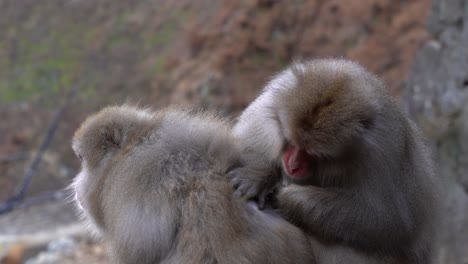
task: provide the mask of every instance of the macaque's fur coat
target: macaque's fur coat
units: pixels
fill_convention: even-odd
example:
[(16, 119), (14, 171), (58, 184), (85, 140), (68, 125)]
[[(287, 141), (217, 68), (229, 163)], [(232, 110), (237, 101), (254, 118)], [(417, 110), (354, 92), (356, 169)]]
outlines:
[[(430, 263), (436, 223), (438, 215), (437, 189), (438, 185), (433, 170), (432, 160), (417, 128), (389, 97), (384, 86), (378, 79), (356, 63), (338, 59), (323, 59), (294, 64), (274, 77), (261, 94), (242, 114), (234, 128), (234, 133), (242, 145), (243, 168), (239, 168), (231, 172), (232, 184), (239, 194), (248, 198), (258, 197), (261, 205), (266, 194), (276, 187), (282, 178), (288, 181), (290, 185), (280, 189), (277, 199), (282, 216), (325, 244), (347, 247), (382, 259), (388, 259), (389, 263)], [(285, 153), (290, 148), (299, 148), (302, 159), (290, 164), (297, 165), (306, 160), (307, 177), (295, 178), (285, 172)], [(281, 177), (281, 166), (285, 176)]]
[(272, 212), (259, 211), (256, 205), (234, 196), (225, 173), (239, 163), (240, 153), (236, 140), (231, 134), (231, 127), (224, 121), (211, 114), (195, 113), (174, 109), (152, 112), (127, 106), (107, 108), (87, 119), (77, 131), (73, 140), (73, 148), (82, 161), (82, 172), (77, 176), (73, 186), (76, 193), (77, 203), (86, 216), (109, 243), (116, 262), (129, 264), (184, 263), (315, 263), (309, 241), (302, 231), (288, 223)]

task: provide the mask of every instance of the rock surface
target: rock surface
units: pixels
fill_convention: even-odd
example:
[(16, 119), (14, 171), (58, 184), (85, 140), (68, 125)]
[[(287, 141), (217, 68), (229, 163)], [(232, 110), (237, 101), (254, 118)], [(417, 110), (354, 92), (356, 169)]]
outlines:
[(77, 243), (87, 239), (88, 233), (79, 221), (74, 209), (70, 202), (62, 200), (57, 200), (32, 206), (24, 206), (4, 215), (0, 215), (0, 263), (13, 264), (24, 263), (25, 260), (31, 258), (41, 252), (32, 262), (26, 262), (31, 264), (35, 263), (73, 263), (62, 261), (80, 250)]
[(426, 43), (417, 54), (413, 68), (402, 97), (402, 102), (405, 108), (419, 125), (428, 138), (432, 145), (437, 166), (438, 174), (443, 181), (442, 197), (444, 201), (444, 209), (440, 231), (440, 250), (438, 256), (438, 263), (468, 263), (468, 141), (466, 137), (468, 133), (468, 22), (468, 1), (464, 0), (433, 1), (432, 13), (429, 19), (428, 28), (435, 38)]

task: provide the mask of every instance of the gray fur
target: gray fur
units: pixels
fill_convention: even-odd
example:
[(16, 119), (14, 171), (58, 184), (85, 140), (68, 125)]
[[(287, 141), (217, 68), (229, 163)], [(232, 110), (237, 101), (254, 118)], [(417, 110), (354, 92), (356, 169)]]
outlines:
[(231, 128), (227, 123), (213, 115), (200, 113), (195, 114), (175, 109), (154, 112), (124, 106), (107, 108), (85, 121), (75, 135), (73, 142), (74, 149), (83, 162), (83, 170), (77, 177), (74, 184), (78, 200), (86, 215), (95, 225), (104, 238), (109, 240), (115, 261), (122, 264), (186, 263), (315, 263), (309, 241), (302, 231), (273, 213), (261, 211), (244, 200), (234, 196), (225, 173), (239, 162), (240, 154), (237, 142), (231, 134)]

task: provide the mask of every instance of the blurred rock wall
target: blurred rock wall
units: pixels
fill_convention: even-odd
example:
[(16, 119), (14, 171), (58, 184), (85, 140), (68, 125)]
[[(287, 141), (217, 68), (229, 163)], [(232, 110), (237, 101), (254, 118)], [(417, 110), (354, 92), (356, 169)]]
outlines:
[(437, 166), (438, 174), (443, 181), (442, 199), (444, 199), (444, 209), (440, 229), (440, 251), (438, 257), (439, 263), (468, 263), (468, 116), (468, 104), (467, 100), (468, 86), (468, 0), (439, 0), (433, 1), (432, 12), (428, 24), (429, 31), (433, 34), (434, 38), (426, 43), (417, 54), (413, 68), (402, 97), (402, 102), (404, 106), (428, 137), (432, 145)]

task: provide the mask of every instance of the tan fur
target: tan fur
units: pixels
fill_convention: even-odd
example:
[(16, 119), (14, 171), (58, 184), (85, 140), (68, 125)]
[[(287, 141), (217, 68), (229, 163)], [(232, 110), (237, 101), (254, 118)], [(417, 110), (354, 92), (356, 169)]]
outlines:
[[(280, 210), (284, 217), (327, 245), (343, 246), (380, 259), (382, 263), (430, 263), (435, 220), (438, 216), (437, 197), (437, 186), (429, 153), (413, 123), (402, 113), (388, 95), (382, 83), (358, 64), (346, 60), (324, 59), (294, 64), (276, 76), (266, 87), (261, 95), (244, 111), (234, 129), (235, 135), (241, 140), (244, 166), (231, 172), (232, 184), (239, 194), (249, 198), (256, 197), (260, 199), (280, 182), (277, 169), (286, 146), (292, 145), (300, 147), (312, 157), (308, 179), (281, 189), (277, 198)], [(328, 253), (319, 249), (319, 255)], [(332, 250), (329, 254), (336, 254), (337, 250)]]
[(231, 134), (231, 128), (225, 121), (207, 113), (191, 113), (176, 109), (153, 112), (126, 106), (107, 108), (87, 119), (77, 131), (73, 140), (73, 148), (82, 161), (82, 171), (76, 178), (74, 187), (79, 205), (105, 239), (109, 240), (115, 261), (128, 264), (163, 263), (315, 263), (308, 239), (299, 229), (283, 220), (273, 212), (260, 211), (253, 205), (241, 199), (234, 197), (225, 173), (239, 162), (240, 154), (237, 141)]

